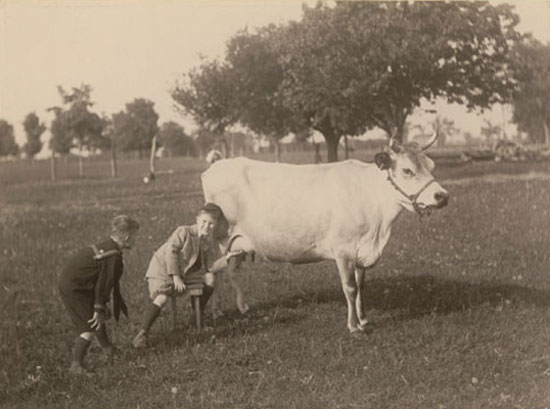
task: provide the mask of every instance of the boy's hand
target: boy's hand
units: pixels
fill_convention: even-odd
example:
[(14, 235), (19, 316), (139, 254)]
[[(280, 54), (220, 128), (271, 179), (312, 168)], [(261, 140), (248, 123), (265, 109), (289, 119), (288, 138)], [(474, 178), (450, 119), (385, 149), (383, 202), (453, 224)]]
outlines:
[(230, 259), (230, 258), (238, 256), (244, 253), (244, 251), (240, 250), (236, 250), (238, 251), (229, 251), (225, 256), (227, 261), (231, 260)]
[(186, 287), (182, 278), (178, 275), (175, 275), (173, 276), (174, 288), (177, 293), (182, 293), (184, 290), (185, 292)]
[(88, 321), (88, 322), (93, 330), (99, 331), (99, 330), (103, 324), (104, 326), (105, 318), (105, 314), (102, 312), (95, 311), (92, 318)]

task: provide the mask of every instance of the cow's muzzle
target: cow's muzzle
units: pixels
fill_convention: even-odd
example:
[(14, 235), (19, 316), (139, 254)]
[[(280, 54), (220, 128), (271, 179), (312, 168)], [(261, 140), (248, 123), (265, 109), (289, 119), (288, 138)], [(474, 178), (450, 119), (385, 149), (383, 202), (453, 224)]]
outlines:
[(402, 189), (396, 183), (391, 176), (389, 169), (387, 179), (396, 190), (408, 199), (409, 199), (412, 205), (414, 210), (421, 216), (430, 215), (433, 208), (442, 208), (448, 204), (449, 196), (447, 192), (443, 191), (439, 191), (434, 194), (434, 198), (436, 203), (435, 205), (426, 205), (417, 201), (421, 193), (425, 191), (432, 183), (435, 183), (435, 179), (431, 179), (414, 194), (409, 195)]
[(449, 193), (441, 191), (434, 194), (434, 198), (436, 202), (436, 208), (440, 208), (444, 207), (448, 204), (449, 198)]

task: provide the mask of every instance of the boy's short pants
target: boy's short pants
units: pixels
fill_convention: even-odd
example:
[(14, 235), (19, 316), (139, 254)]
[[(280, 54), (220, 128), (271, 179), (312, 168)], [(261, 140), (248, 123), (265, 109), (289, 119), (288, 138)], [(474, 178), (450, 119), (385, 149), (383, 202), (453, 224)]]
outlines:
[(94, 292), (84, 293), (80, 293), (75, 291), (67, 292), (60, 291), (61, 298), (65, 307), (69, 314), (77, 333), (80, 334), (84, 332), (94, 332), (89, 323), (88, 322), (92, 317), (94, 313), (93, 305), (94, 305)]
[[(168, 280), (160, 278), (152, 278), (147, 278), (149, 293), (151, 300), (153, 300), (159, 295), (175, 296), (179, 296), (186, 295), (186, 292), (178, 293), (175, 291), (174, 286), (172, 279)], [(215, 275), (209, 272), (204, 274), (204, 283), (209, 286), (214, 287), (215, 283)]]

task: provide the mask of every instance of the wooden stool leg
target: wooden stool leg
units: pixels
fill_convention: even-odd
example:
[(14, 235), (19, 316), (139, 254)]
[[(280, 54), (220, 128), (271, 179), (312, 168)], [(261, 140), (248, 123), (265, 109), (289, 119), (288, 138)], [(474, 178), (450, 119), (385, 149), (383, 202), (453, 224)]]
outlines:
[(172, 296), (171, 299), (172, 306), (173, 320), (173, 329), (175, 332), (177, 325), (177, 301), (175, 296)]
[(200, 331), (201, 329), (201, 317), (200, 300), (200, 296), (193, 296), (194, 300), (195, 309), (196, 321), (197, 330)]

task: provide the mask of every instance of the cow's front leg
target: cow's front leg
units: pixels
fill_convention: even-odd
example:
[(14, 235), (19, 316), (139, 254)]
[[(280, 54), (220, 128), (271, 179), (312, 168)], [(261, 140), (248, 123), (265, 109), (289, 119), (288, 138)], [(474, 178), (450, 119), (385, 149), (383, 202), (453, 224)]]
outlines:
[(242, 258), (239, 256), (235, 257), (232, 257), (229, 261), (227, 269), (227, 272), (230, 283), (236, 294), (236, 303), (239, 310), (241, 314), (245, 314), (249, 309), (249, 307), (244, 300), (244, 295), (241, 287), (237, 279), (236, 273), (242, 263)]
[(354, 268), (351, 262), (346, 258), (337, 258), (336, 262), (340, 277), (344, 294), (346, 299), (348, 311), (347, 326), (351, 333), (354, 333), (361, 330), (356, 310), (356, 301), (358, 292), (357, 289), (356, 280), (354, 274)]
[(363, 330), (365, 330), (368, 323), (366, 316), (365, 309), (363, 303), (364, 279), (366, 270), (363, 268), (355, 268), (355, 279), (358, 290), (356, 298), (356, 303), (355, 305), (360, 327)]

